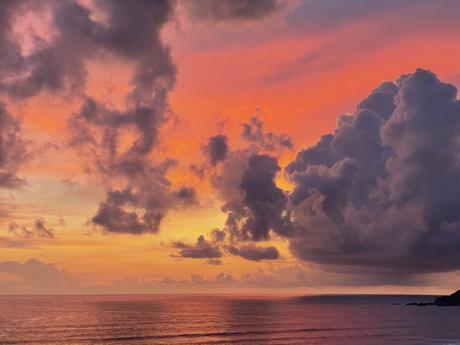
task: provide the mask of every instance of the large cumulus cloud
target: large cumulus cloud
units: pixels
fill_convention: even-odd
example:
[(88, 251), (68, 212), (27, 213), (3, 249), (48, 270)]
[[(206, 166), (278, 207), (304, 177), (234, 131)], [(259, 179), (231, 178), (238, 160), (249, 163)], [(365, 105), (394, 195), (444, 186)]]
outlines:
[(407, 272), (447, 271), (459, 268), (460, 222), (460, 188), (457, 181), (460, 176), (459, 144), (460, 116), (460, 105), (455, 87), (441, 82), (430, 71), (418, 70), (414, 74), (404, 75), (395, 83), (384, 83), (359, 104), (354, 114), (340, 117), (334, 134), (323, 136), (318, 143), (299, 152), (295, 160), (286, 167), (286, 174), (295, 185), (290, 197), (294, 234), (290, 239), (290, 249), (300, 259), (324, 264), (370, 266)]
[[(267, 145), (271, 138), (284, 138), (265, 133), (261, 125), (258, 135), (258, 119), (243, 127), (243, 138), (250, 144), (246, 149), (230, 150), (227, 157), (217, 165), (213, 184), (223, 200), (222, 210), (228, 215), (223, 229), (229, 234), (228, 252), (255, 260), (263, 251), (256, 253), (257, 243), (277, 236), (286, 238), (293, 255), (302, 260), (329, 266), (344, 272), (372, 272), (395, 276), (403, 276), (409, 273), (422, 273), (460, 269), (460, 186), (457, 181), (460, 177), (460, 104), (455, 87), (442, 82), (431, 72), (419, 69), (413, 73), (401, 76), (396, 82), (384, 82), (359, 103), (354, 113), (340, 116), (335, 131), (321, 137), (317, 143), (298, 152), (295, 159), (285, 167), (284, 174), (293, 186), (289, 192), (278, 187), (276, 176), (281, 171), (276, 156), (281, 145)], [(273, 249), (268, 256), (263, 258), (278, 258)]]

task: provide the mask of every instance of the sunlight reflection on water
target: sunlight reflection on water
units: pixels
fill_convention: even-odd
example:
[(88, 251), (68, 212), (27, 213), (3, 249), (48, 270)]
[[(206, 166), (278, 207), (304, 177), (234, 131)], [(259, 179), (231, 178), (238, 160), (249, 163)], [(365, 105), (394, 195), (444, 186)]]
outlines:
[(154, 344), (390, 344), (460, 344), (460, 308), (412, 307), (391, 304), (416, 301), (433, 300), (428, 296), (331, 296), (275, 297), (147, 295), (125, 296), (0, 296), (0, 344), (68, 344), (75, 345), (106, 344), (110, 345), (129, 344), (141, 345)]

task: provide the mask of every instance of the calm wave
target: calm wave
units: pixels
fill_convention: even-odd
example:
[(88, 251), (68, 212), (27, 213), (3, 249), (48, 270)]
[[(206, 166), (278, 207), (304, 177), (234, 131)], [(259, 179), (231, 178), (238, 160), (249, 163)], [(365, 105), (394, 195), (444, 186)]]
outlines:
[(194, 296), (136, 295), (135, 296), (0, 296), (0, 344), (13, 344), (86, 345), (105, 344), (110, 345), (125, 344), (144, 345), (156, 344), (341, 344), (460, 344), (460, 307), (412, 307), (392, 304), (410, 302), (431, 301), (433, 296), (322, 296), (288, 297)]

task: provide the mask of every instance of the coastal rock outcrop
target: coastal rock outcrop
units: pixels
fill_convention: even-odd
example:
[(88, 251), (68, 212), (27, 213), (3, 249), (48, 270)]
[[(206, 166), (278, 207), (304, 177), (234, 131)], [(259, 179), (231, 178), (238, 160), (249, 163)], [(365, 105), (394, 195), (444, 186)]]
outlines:
[(437, 306), (460, 306), (460, 290), (459, 290), (454, 293), (450, 295), (446, 296), (442, 296), (435, 299), (434, 304)]

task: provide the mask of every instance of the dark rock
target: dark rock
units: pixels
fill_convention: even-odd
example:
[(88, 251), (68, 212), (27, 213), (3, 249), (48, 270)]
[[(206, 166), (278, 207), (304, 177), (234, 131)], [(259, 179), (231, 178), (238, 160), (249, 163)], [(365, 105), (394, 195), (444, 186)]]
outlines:
[(444, 296), (436, 298), (434, 302), (435, 305), (438, 306), (460, 306), (460, 290), (458, 290), (458, 291), (448, 296)]
[(406, 306), (433, 306), (434, 304), (435, 303), (430, 303), (420, 302), (416, 303), (418, 302), (414, 302), (410, 303), (407, 303)]

